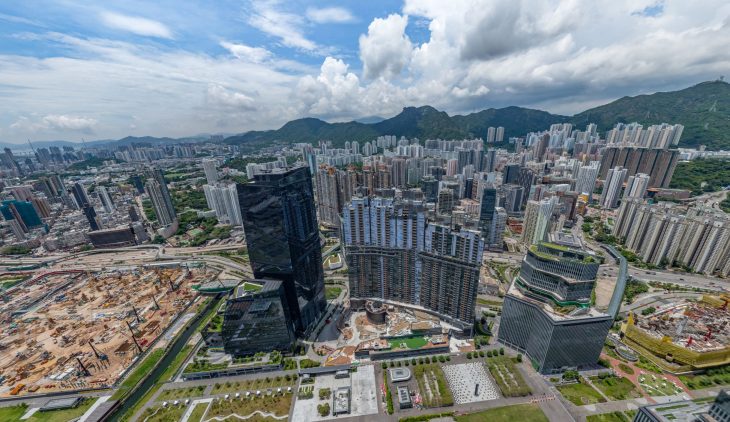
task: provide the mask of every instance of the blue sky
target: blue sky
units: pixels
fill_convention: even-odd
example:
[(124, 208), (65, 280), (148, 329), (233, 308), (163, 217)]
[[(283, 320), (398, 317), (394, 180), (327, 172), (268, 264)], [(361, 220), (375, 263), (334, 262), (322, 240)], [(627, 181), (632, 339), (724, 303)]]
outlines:
[(200, 133), (230, 133), (277, 127), (289, 120), (310, 115), (335, 122), (376, 115), (391, 117), (404, 106), (429, 104), (453, 114), (493, 107), (520, 105), (568, 114), (623, 96), (682, 87), (725, 74), (730, 70), (730, 5), (720, 1), (597, 0), (588, 3), (576, 0), (438, 0), (306, 2), (264, 1), (29, 1), (0, 3), (0, 141), (119, 138), (128, 135), (182, 136)]

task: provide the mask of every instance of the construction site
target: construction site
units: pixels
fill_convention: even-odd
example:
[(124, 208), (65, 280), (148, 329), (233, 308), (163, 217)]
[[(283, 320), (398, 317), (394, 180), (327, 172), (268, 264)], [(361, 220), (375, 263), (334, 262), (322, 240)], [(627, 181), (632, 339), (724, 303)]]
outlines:
[(623, 342), (670, 372), (685, 372), (725, 365), (730, 363), (730, 313), (728, 307), (730, 296), (726, 295), (716, 296), (704, 295), (699, 301), (681, 300), (667, 304), (644, 316), (631, 314), (622, 328)]
[(42, 271), (2, 294), (0, 306), (0, 397), (109, 387), (121, 377), (142, 351), (152, 347), (162, 347), (159, 337), (194, 300), (198, 294), (190, 287), (200, 284), (213, 276), (210, 270), (180, 266), (151, 266), (94, 272), (78, 270)]

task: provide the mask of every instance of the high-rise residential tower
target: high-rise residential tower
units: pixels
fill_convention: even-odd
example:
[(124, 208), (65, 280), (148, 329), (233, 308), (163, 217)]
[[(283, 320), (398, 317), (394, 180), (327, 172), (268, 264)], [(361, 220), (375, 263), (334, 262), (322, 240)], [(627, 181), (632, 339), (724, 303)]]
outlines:
[(422, 201), (379, 197), (363, 197), (355, 196), (343, 210), (342, 230), (350, 283), (350, 290), (352, 298), (370, 298), (421, 306), (439, 313), (443, 317), (465, 329), (470, 329), (473, 323), (475, 302), (484, 243), (478, 231), (451, 227), (428, 220), (426, 206)]
[(164, 227), (171, 225), (176, 219), (176, 213), (173, 205), (172, 198), (168, 189), (164, 174), (161, 169), (155, 169), (149, 172), (148, 179), (145, 184), (145, 190), (151, 201), (159, 223)]
[(601, 204), (602, 208), (611, 209), (616, 208), (618, 204), (618, 201), (621, 197), (621, 191), (623, 187), (624, 180), (626, 179), (627, 170), (620, 166), (609, 170), (603, 187), (603, 191), (601, 199)]
[(218, 181), (217, 161), (213, 159), (204, 159), (202, 162), (204, 173), (208, 184), (213, 184)]

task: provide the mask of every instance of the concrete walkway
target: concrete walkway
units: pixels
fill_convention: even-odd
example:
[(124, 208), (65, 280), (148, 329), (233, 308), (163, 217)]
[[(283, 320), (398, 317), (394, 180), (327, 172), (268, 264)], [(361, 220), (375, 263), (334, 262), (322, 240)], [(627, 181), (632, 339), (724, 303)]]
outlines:
[(26, 412), (20, 419), (22, 420), (26, 420), (30, 418), (33, 414), (37, 412), (40, 408), (36, 407), (32, 407), (34, 408), (29, 408)]
[(193, 400), (190, 404), (183, 416), (180, 422), (187, 422), (190, 417), (192, 414), (194, 408), (199, 404), (205, 403), (209, 405), (213, 400), (213, 398), (204, 398), (206, 399), (201, 399)]
[(98, 407), (100, 406), (111, 398), (111, 395), (106, 395), (108, 396), (103, 396), (98, 398), (92, 405), (81, 417), (78, 422), (86, 422)]

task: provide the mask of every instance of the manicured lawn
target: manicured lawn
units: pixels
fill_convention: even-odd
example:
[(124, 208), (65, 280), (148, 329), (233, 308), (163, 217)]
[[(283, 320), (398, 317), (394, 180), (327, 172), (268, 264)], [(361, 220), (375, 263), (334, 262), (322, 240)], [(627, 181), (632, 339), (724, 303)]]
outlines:
[(559, 386), (557, 388), (566, 399), (579, 406), (588, 404), (601, 403), (606, 401), (600, 394), (599, 392), (589, 385), (581, 383)]
[(162, 357), (164, 353), (164, 348), (158, 348), (149, 353), (142, 362), (138, 364), (136, 368), (124, 381), (116, 392), (112, 395), (111, 400), (118, 400), (127, 395), (128, 391), (134, 387), (143, 377), (147, 375)]
[(332, 300), (338, 297), (342, 291), (342, 287), (329, 287), (329, 286), (325, 288), (326, 300)]
[(503, 396), (508, 397), (528, 396), (532, 392), (510, 358), (503, 356), (486, 359), (487, 365), (492, 376), (495, 380)]
[(27, 412), (28, 406), (24, 404), (19, 405), (7, 407), (0, 407), (0, 421), (17, 421), (21, 419), (19, 418)]
[(85, 413), (97, 399), (84, 399), (84, 401), (75, 408), (42, 412), (36, 412), (28, 419), (25, 421), (32, 422), (65, 422), (76, 419)]
[(618, 411), (615, 412), (596, 415), (591, 415), (587, 416), (587, 422), (629, 422), (633, 419), (630, 418), (622, 412)]
[(613, 377), (609, 377), (604, 379), (600, 379), (596, 377), (591, 378), (592, 383), (608, 397), (615, 400), (622, 400), (641, 397), (641, 395), (634, 384), (629, 380), (625, 378)]
[(417, 336), (412, 337), (393, 339), (387, 340), (393, 349), (397, 349), (401, 348), (401, 344), (405, 343), (406, 347), (409, 349), (419, 349), (427, 344), (427, 340), (423, 337)]
[(476, 413), (455, 417), (456, 422), (482, 422), (486, 421), (493, 422), (550, 422), (537, 404), (522, 404), (520, 405), (508, 406), (488, 410)]
[(210, 403), (198, 403), (193, 410), (188, 420), (188, 422), (200, 422), (202, 419), (209, 404)]
[(262, 286), (258, 284), (253, 283), (245, 282), (243, 286), (244, 290), (253, 292), (260, 291), (262, 288)]

